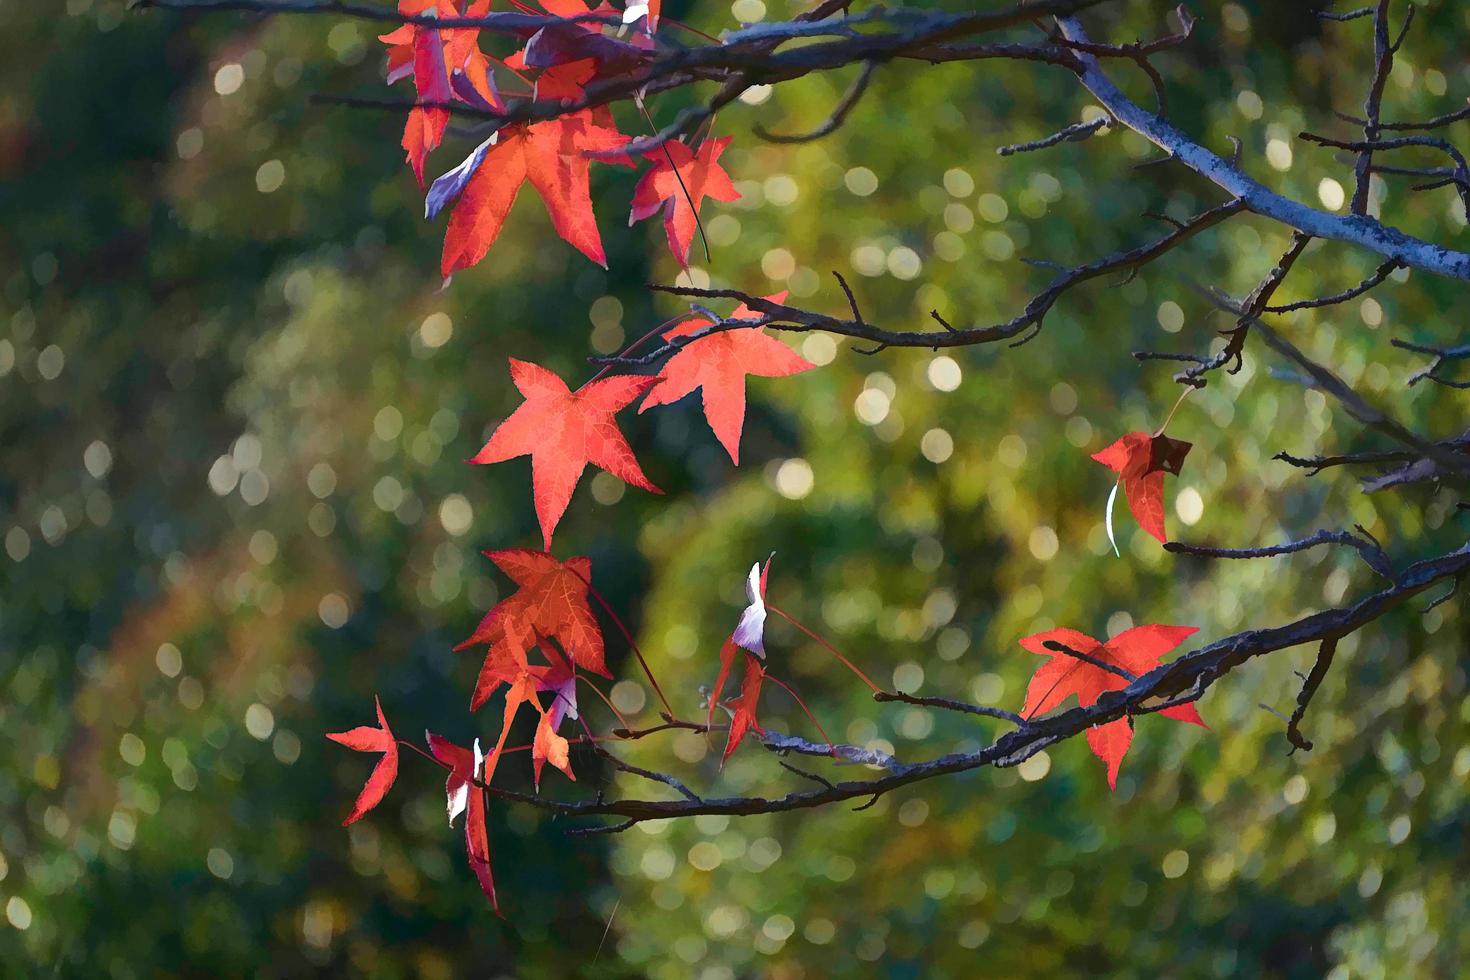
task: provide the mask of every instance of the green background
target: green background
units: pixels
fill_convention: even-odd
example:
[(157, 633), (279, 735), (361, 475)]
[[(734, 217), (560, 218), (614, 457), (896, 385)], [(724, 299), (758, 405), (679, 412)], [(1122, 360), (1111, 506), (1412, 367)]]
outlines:
[[(463, 463), (515, 404), (507, 355), (587, 378), (586, 354), (615, 348), (683, 308), (641, 286), (677, 275), (656, 222), (625, 227), (634, 173), (603, 167), (593, 187), (612, 270), (598, 270), (558, 239), (529, 193), (485, 261), (440, 290), (440, 226), (425, 225), (393, 115), (311, 104), (311, 93), (380, 93), (381, 45), (360, 21), (130, 13), (117, 0), (0, 1), (0, 860), (0, 958), (21, 976), (701, 976), (1452, 976), (1469, 955), (1467, 625), (1458, 601), (1422, 615), (1423, 598), (1347, 640), (1305, 723), (1316, 750), (1287, 757), (1282, 721), (1313, 651), (1284, 652), (1229, 675), (1200, 702), (1210, 731), (1143, 718), (1114, 794), (1080, 738), (1020, 767), (911, 786), (868, 808), (647, 825), (611, 838), (574, 838), (536, 811), (500, 804), (490, 814), (504, 921), (489, 912), (442, 816), (441, 773), (409, 755), (386, 803), (347, 831), (338, 826), (372, 762), (321, 737), (370, 720), (375, 692), (399, 734), (494, 735), (494, 714), (467, 715), (475, 658), (450, 651), (509, 586), (477, 551), (538, 543), (525, 461), (480, 469)], [(1245, 294), (1287, 244), (1282, 228), (1248, 216), (1206, 233), (1130, 282), (1102, 281), (1069, 293), (1026, 347), (860, 355), (823, 337), (790, 338), (822, 368), (787, 380), (753, 380), (740, 469), (731, 468), (692, 400), (621, 422), (664, 498), (585, 478), (557, 535), (558, 554), (586, 554), (682, 713), (693, 717), (739, 609), (744, 570), (775, 549), (770, 598), (830, 638), (880, 683), (1019, 709), (1036, 660), (1016, 639), (1055, 624), (1102, 636), (1145, 621), (1198, 625), (1200, 643), (1351, 599), (1377, 586), (1352, 555), (1325, 552), (1218, 566), (1169, 556), (1119, 508), (1120, 561), (1102, 531), (1109, 474), (1086, 457), (1127, 430), (1158, 426), (1177, 394), (1167, 365), (1137, 365), (1132, 349), (1207, 350), (1224, 324), (1191, 289), (1199, 281)], [(1222, 198), (1182, 167), (1135, 168), (1155, 152), (1126, 132), (1004, 160), (994, 149), (1075, 122), (1090, 104), (1072, 78), (1041, 65), (888, 65), (846, 127), (823, 141), (789, 148), (760, 143), (751, 125), (793, 132), (819, 123), (851, 74), (805, 79), (718, 116), (742, 202), (705, 209), (711, 258), (696, 245), (696, 277), (842, 312), (831, 269), (847, 274), (873, 322), (919, 330), (934, 307), (958, 324), (1008, 320), (1049, 277), (1019, 255), (1073, 264), (1164, 233), (1148, 210), (1185, 218)], [(1345, 472), (1309, 478), (1269, 457), (1376, 447), (1336, 405), (1268, 373), (1273, 363), (1252, 343), (1243, 369), (1187, 400), (1168, 430), (1196, 447), (1169, 492), (1174, 535), (1239, 547), (1362, 522), (1403, 560), (1449, 551), (1467, 532), (1450, 496), (1425, 487), (1366, 497)], [(1369, 21), (1320, 25), (1290, 4), (1199, 4), (1197, 38), (1162, 59), (1174, 121), (1216, 150), (1240, 138), (1245, 169), (1291, 196), (1317, 203), (1324, 177), (1350, 185), (1351, 161), (1292, 139), (1304, 126), (1349, 136), (1331, 110), (1357, 111), (1368, 68)], [(1407, 422), (1439, 437), (1465, 428), (1465, 395), (1403, 380), (1423, 359), (1389, 347), (1389, 337), (1463, 343), (1463, 286), (1402, 273), (1364, 300), (1280, 320), (1286, 334)], [(985, 742), (1000, 724), (875, 703), (821, 648), (773, 622), (770, 669), (800, 689), (832, 736), (922, 758)], [(1425, 2), (1384, 97), (1389, 118), (1453, 110), (1470, 90), (1470, 12)], [(783, 793), (800, 782), (752, 743), (723, 770), (698, 736), (622, 748), (710, 793)], [(1392, 177), (1374, 205), (1408, 232), (1464, 249), (1470, 240), (1452, 189), (1416, 193)], [(1303, 298), (1356, 284), (1379, 258), (1319, 242), (1299, 262), (1279, 298)], [(577, 749), (578, 784), (550, 772), (543, 791), (563, 798), (664, 792), (618, 777)], [(1166, 4), (1136, 2), (1088, 15), (1093, 36), (1123, 41), (1164, 32)], [(619, 699), (655, 719), (621, 638), (605, 623)], [(764, 11), (745, 1), (665, 11), (714, 32)], [(816, 738), (791, 700), (768, 687), (763, 722)], [(430, 161), (437, 174), (473, 144), (454, 137)], [(525, 757), (509, 757), (507, 785), (530, 785)], [(686, 96), (660, 96), (650, 109), (667, 122)], [(1143, 100), (1148, 87), (1121, 64), (1113, 73)]]

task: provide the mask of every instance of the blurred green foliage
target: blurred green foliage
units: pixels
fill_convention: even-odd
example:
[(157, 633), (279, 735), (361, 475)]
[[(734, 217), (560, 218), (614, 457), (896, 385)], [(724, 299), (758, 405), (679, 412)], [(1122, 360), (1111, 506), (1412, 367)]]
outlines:
[[(612, 350), (681, 308), (640, 284), (675, 276), (656, 223), (623, 228), (632, 174), (604, 172), (594, 187), (613, 270), (604, 274), (554, 238), (537, 204), (522, 205), (487, 260), (440, 291), (437, 228), (424, 225), (391, 116), (311, 105), (310, 93), (372, 90), (380, 51), (365, 23), (130, 12), (117, 0), (0, 3), (0, 681), (0, 958), (20, 975), (701, 976), (1454, 976), (1469, 956), (1467, 627), (1459, 603), (1402, 610), (1347, 641), (1306, 722), (1316, 750), (1287, 758), (1281, 722), (1312, 651), (1275, 655), (1228, 676), (1201, 703), (1210, 732), (1144, 718), (1114, 795), (1080, 739), (1020, 767), (913, 786), (869, 808), (658, 824), (591, 841), (518, 807), (491, 812), (504, 922), (487, 910), (443, 817), (439, 772), (408, 757), (389, 801), (347, 832), (338, 825), (370, 764), (320, 737), (370, 719), (374, 692), (402, 737), (427, 726), (463, 742), (494, 727), (464, 710), (476, 663), (450, 652), (505, 587), (476, 550), (535, 543), (526, 465), (463, 465), (516, 400), (504, 363), (513, 354), (581, 378), (587, 352)], [(1023, 348), (857, 355), (823, 335), (792, 339), (822, 370), (753, 385), (742, 469), (732, 471), (692, 401), (625, 422), (662, 499), (599, 476), (579, 488), (557, 543), (593, 558), (598, 585), (633, 626), (677, 707), (692, 716), (738, 610), (743, 570), (774, 549), (771, 599), (826, 634), (881, 683), (1018, 709), (1034, 660), (1015, 640), (1054, 623), (1102, 635), (1145, 621), (1197, 624), (1202, 642), (1366, 592), (1372, 575), (1340, 553), (1217, 566), (1172, 558), (1120, 515), (1124, 560), (1112, 557), (1101, 524), (1108, 474), (1086, 457), (1125, 430), (1156, 426), (1177, 395), (1166, 368), (1135, 364), (1131, 349), (1205, 350), (1222, 324), (1190, 286), (1205, 281), (1244, 294), (1286, 245), (1282, 228), (1246, 217), (1209, 232), (1130, 282), (1089, 285), (1066, 298)], [(1055, 131), (1086, 109), (1075, 82), (1045, 67), (887, 65), (845, 129), (808, 146), (759, 144), (752, 123), (795, 132), (819, 121), (850, 79), (815, 76), (720, 114), (743, 202), (705, 212), (712, 257), (691, 276), (843, 310), (829, 269), (849, 275), (870, 320), (916, 328), (935, 307), (956, 323), (1007, 320), (1048, 277), (1018, 256), (1074, 263), (1161, 233), (1149, 210), (1183, 218), (1220, 200), (1208, 187), (1121, 132), (1006, 160), (993, 147)], [(1243, 369), (1187, 400), (1169, 430), (1197, 446), (1171, 491), (1180, 536), (1239, 546), (1360, 522), (1406, 559), (1462, 542), (1467, 522), (1429, 489), (1366, 497), (1341, 474), (1308, 479), (1269, 456), (1373, 446), (1337, 406), (1271, 374), (1254, 345)], [(1248, 170), (1301, 200), (1327, 199), (1351, 166), (1292, 137), (1356, 106), (1368, 66), (1369, 22), (1321, 26), (1294, 4), (1204, 3), (1196, 41), (1163, 59), (1175, 121), (1213, 147), (1239, 137)], [(1417, 360), (1386, 341), (1463, 339), (1457, 285), (1402, 273), (1363, 301), (1282, 321), (1291, 338), (1411, 423), (1440, 435), (1466, 427), (1464, 397), (1402, 381)], [(800, 689), (830, 733), (918, 758), (982, 743), (996, 725), (872, 701), (818, 646), (773, 622), (771, 669)], [(1387, 89), (1387, 116), (1427, 116), (1458, 104), (1470, 86), (1470, 15), (1453, 3), (1425, 3)], [(682, 736), (622, 750), (715, 793), (784, 792), (796, 778), (751, 744), (721, 772), (702, 737)], [(1375, 207), (1414, 235), (1464, 245), (1466, 230), (1451, 189), (1414, 195), (1399, 181), (1375, 186)], [(1314, 242), (1282, 298), (1336, 291), (1372, 272), (1375, 256)], [(669, 12), (710, 31), (796, 9), (743, 0)], [(1128, 40), (1160, 31), (1165, 3), (1098, 11), (1096, 35)], [(579, 783), (549, 775), (547, 792), (569, 796), (613, 789), (596, 760), (578, 753)], [(620, 703), (654, 711), (610, 629)], [(816, 737), (783, 692), (767, 689), (765, 722)]]

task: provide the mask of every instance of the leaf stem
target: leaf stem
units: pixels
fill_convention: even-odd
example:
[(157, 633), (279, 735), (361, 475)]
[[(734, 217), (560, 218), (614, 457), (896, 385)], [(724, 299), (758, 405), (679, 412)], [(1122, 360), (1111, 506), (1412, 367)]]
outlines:
[(830, 652), (851, 671), (859, 677), (875, 694), (882, 693), (883, 689), (879, 687), (862, 671), (827, 640), (804, 625), (786, 612), (767, 601), (766, 607), (769, 611), (773, 612), (797, 628)]
[(611, 618), (634, 653), (649, 681), (665, 710), (671, 716), (676, 715), (633, 636), (621, 619), (589, 579), (584, 577), (573, 568), (573, 573), (578, 575), (609, 617)]

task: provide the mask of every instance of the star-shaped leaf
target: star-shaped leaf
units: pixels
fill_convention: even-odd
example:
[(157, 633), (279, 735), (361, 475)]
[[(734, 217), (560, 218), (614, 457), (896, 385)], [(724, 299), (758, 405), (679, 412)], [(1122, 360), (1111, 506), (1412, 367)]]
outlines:
[(380, 803), (396, 779), (398, 767), (398, 745), (382, 711), (380, 702), (375, 696), (375, 703), (378, 719), (378, 727), (363, 726), (339, 733), (328, 733), (326, 737), (355, 751), (382, 753), (382, 757), (371, 772), (349, 815), (343, 822), (344, 826), (355, 822)]
[(546, 551), (550, 550), (553, 531), (566, 509), (584, 468), (590, 463), (634, 486), (656, 493), (662, 492), (646, 478), (613, 416), (658, 380), (647, 376), (614, 376), (595, 381), (573, 393), (556, 374), (532, 363), (510, 359), (512, 380), (526, 401), (492, 433), (490, 440), (470, 461), (479, 464), (495, 463), (526, 455), (532, 456), (533, 495)]
[(646, 219), (662, 208), (666, 233), (671, 251), (682, 267), (687, 268), (691, 244), (698, 225), (697, 213), (705, 197), (727, 202), (737, 200), (741, 196), (717, 160), (731, 141), (730, 136), (718, 139), (707, 139), (696, 152), (683, 142), (670, 141), (644, 155), (654, 162), (652, 168), (643, 175), (634, 191), (629, 224)]
[[(746, 408), (745, 376), (775, 377), (790, 376), (816, 367), (783, 342), (766, 334), (761, 327), (727, 329), (690, 341), (665, 362), (658, 376), (659, 382), (648, 394), (639, 407), (640, 414), (652, 407), (669, 404), (701, 388), (704, 412), (712, 430), (737, 466)], [(694, 317), (665, 332), (665, 340), (673, 340), (709, 328), (712, 321)], [(755, 319), (758, 315), (743, 304), (731, 315), (731, 319)], [(778, 303), (785, 300), (785, 291), (766, 298)]]
[[(1105, 643), (1072, 629), (1053, 629), (1023, 638), (1020, 642), (1026, 650), (1051, 658), (1035, 672), (1028, 686), (1023, 714), (1028, 718), (1052, 711), (1074, 694), (1082, 707), (1091, 706), (1104, 691), (1122, 690), (1130, 683), (1122, 676), (1047, 645), (1055, 644), (1118, 667), (1138, 677), (1157, 666), (1161, 657), (1198, 631), (1195, 627), (1155, 625), (1143, 625), (1126, 630)], [(1089, 729), (1085, 735), (1092, 752), (1106, 763), (1110, 788), (1115, 786), (1119, 768), (1132, 740), (1132, 719), (1125, 717)], [(1165, 717), (1205, 726), (1192, 702), (1159, 711)]]
[(522, 675), (531, 675), (536, 691), (556, 691), (557, 699), (553, 707), (558, 724), (563, 716), (576, 717), (575, 686), (571, 666), (564, 661), (541, 668), (529, 663), (527, 655), (531, 648), (546, 639), (554, 640), (577, 667), (605, 676), (604, 639), (587, 599), (592, 565), (587, 557), (573, 557), (562, 563), (547, 553), (521, 549), (510, 549), (485, 553), (519, 588), (489, 611), (472, 635), (455, 649), (481, 645), (490, 646), (471, 701), (471, 710), (477, 710), (500, 686), (515, 683)]
[[(499, 130), (474, 151), (464, 163), (436, 181), (425, 210), (430, 218), (451, 199), (458, 198), (446, 232), (440, 270), (445, 278), (480, 261), (497, 238), (522, 185), (528, 181), (540, 196), (559, 235), (598, 264), (607, 264), (590, 197), (590, 152), (599, 151), (612, 163), (619, 159), (606, 156), (629, 140), (615, 128), (610, 113), (584, 110), (536, 123), (510, 125)], [(583, 61), (549, 70), (538, 82), (538, 98), (565, 99), (580, 92), (580, 81), (590, 77), (591, 63)]]

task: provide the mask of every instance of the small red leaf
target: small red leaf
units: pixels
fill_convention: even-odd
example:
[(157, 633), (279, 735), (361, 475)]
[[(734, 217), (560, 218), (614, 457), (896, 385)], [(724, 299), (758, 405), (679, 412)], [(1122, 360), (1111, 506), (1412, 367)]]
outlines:
[(549, 712), (541, 713), (533, 742), (533, 776), (535, 788), (539, 791), (539, 782), (544, 763), (549, 762), (575, 782), (575, 777), (571, 766), (569, 752), (570, 746), (568, 740), (555, 731)]
[(1164, 473), (1178, 475), (1185, 457), (1192, 447), (1190, 443), (1144, 432), (1130, 432), (1106, 448), (1092, 455), (1093, 459), (1118, 473), (1131, 511), (1143, 529), (1162, 543), (1167, 543), (1163, 481)]
[[(538, 123), (509, 125), (498, 131), (495, 144), (480, 159), (457, 202), (446, 233), (440, 270), (445, 278), (483, 258), (499, 234), (522, 184), (528, 181), (542, 199), (559, 235), (594, 261), (606, 268), (606, 258), (595, 220), (590, 193), (590, 153), (607, 154), (628, 142), (628, 137), (617, 130), (609, 112), (582, 110)], [(583, 61), (549, 70), (539, 82), (538, 97), (561, 99), (579, 91)]]
[(717, 161), (730, 142), (730, 137), (706, 140), (697, 151), (692, 151), (686, 143), (671, 140), (644, 155), (654, 162), (652, 168), (643, 175), (634, 191), (629, 224), (646, 219), (662, 208), (666, 234), (671, 251), (682, 267), (687, 268), (691, 243), (698, 227), (697, 213), (705, 197), (728, 202), (741, 198), (727, 174)]
[[(735, 464), (739, 464), (739, 446), (746, 410), (745, 376), (778, 377), (793, 375), (816, 367), (783, 342), (766, 334), (761, 327), (724, 330), (689, 342), (665, 362), (658, 375), (659, 383), (651, 389), (640, 406), (640, 414), (650, 408), (672, 403), (701, 388), (704, 411), (712, 430)], [(708, 328), (710, 320), (693, 317), (664, 334), (667, 341)], [(753, 319), (758, 316), (743, 305), (732, 314), (731, 319)], [(780, 303), (787, 297), (784, 291), (765, 298)]]
[(365, 726), (339, 733), (328, 733), (326, 737), (356, 751), (383, 753), (382, 757), (371, 772), (349, 815), (343, 822), (344, 826), (355, 822), (380, 803), (396, 779), (398, 767), (398, 747), (397, 742), (387, 723), (379, 701), (375, 698), (379, 726), (375, 728)]
[(765, 675), (765, 668), (761, 660), (749, 653), (745, 654), (745, 672), (741, 689), (741, 694), (732, 717), (727, 743), (721, 759), (721, 767), (743, 740), (750, 730), (763, 731), (756, 719), (760, 694)]

